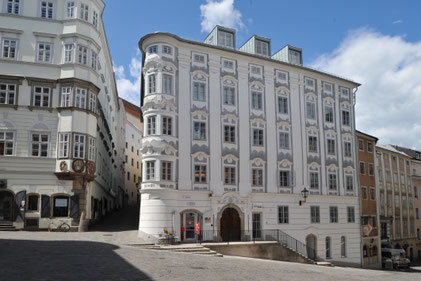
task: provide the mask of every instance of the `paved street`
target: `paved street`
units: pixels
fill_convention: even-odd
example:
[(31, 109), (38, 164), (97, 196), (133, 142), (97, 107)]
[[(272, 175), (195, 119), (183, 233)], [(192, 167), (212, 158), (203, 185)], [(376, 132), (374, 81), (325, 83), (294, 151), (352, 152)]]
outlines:
[(137, 219), (138, 207), (133, 207), (110, 214), (102, 221), (92, 227), (90, 232), (83, 233), (16, 232), (0, 232), (0, 281), (12, 281), (16, 280), (35, 281), (47, 280), (108, 281), (116, 280), (125, 281), (154, 280), (158, 281), (179, 280), (198, 280), (202, 281), (219, 280), (335, 280), (380, 280), (384, 281), (391, 280), (407, 281), (421, 280), (421, 267), (414, 268), (407, 272), (364, 270), (360, 269), (336, 267), (332, 268), (318, 266), (226, 256), (222, 258), (201, 256), (185, 253), (178, 253), (166, 251), (149, 250), (140, 245), (143, 241), (137, 239)]

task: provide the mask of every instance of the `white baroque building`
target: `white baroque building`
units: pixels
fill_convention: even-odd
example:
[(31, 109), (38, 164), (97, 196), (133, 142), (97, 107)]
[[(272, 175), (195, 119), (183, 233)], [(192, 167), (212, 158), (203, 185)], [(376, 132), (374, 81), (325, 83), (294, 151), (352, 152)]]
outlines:
[(75, 1), (53, 0), (0, 0), (0, 219), (0, 224), (18, 228), (48, 228), (52, 222), (56, 226), (64, 222), (77, 227), (83, 212), (87, 220), (95, 221), (112, 209), (122, 206), (123, 201), (124, 175), (123, 155), (124, 141), (123, 125), (124, 110), (120, 108), (110, 53), (101, 15), (105, 6), (102, 0), (79, 0)]
[[(144, 136), (142, 144), (143, 181), (141, 187), (141, 207), (139, 236), (152, 240), (162, 235), (164, 228), (174, 231), (177, 238), (183, 241), (194, 241), (199, 238), (194, 229), (198, 222), (203, 236), (211, 230), (223, 239), (243, 239), (251, 229), (256, 239), (261, 238), (261, 230), (279, 229), (316, 250), (318, 258), (344, 264), (361, 265), (361, 244), (357, 172), (356, 166), (354, 106), (358, 83), (302, 66), (302, 50), (288, 45), (271, 57), (270, 39), (254, 36), (237, 50), (235, 46), (235, 31), (217, 25), (203, 43), (184, 39), (172, 34), (158, 32), (144, 36), (138, 44), (143, 56), (141, 103), (144, 120)], [(310, 191), (306, 202), (299, 204), (304, 200), (301, 193), (305, 187)]]

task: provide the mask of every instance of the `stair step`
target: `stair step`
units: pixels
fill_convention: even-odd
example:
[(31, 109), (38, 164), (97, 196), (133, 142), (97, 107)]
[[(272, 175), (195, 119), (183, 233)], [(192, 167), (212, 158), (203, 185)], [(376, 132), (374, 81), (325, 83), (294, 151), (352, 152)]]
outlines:
[(14, 227), (4, 228), (6, 227), (2, 228), (4, 227), (0, 228), (0, 231), (16, 231), (18, 230)]
[(334, 265), (332, 263), (328, 262), (316, 262), (317, 265), (324, 266), (334, 267)]

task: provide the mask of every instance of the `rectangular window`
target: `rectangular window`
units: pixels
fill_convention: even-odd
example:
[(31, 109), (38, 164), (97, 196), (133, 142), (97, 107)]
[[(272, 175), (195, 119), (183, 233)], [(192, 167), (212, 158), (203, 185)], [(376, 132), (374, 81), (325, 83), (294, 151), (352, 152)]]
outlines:
[(317, 153), (318, 149), (317, 148), (317, 137), (313, 136), (309, 136), (308, 138), (309, 142), (309, 152)]
[(150, 116), (146, 119), (148, 120), (147, 125), (147, 135), (155, 135), (156, 133), (156, 116)]
[(318, 189), (319, 187), (319, 176), (318, 172), (310, 172), (310, 188), (313, 189)]
[(347, 222), (350, 223), (355, 223), (355, 208), (353, 207), (347, 207)]
[(323, 86), (324, 92), (331, 93), (332, 93), (332, 85), (327, 83), (323, 83)]
[(204, 55), (194, 54), (194, 62), (203, 63), (205, 62), (205, 57)]
[(170, 55), (172, 55), (172, 47), (168, 46), (165, 46), (165, 44), (162, 48), (162, 52), (165, 54)]
[(172, 162), (168, 161), (162, 161), (161, 164), (161, 180), (167, 181), (171, 181), (172, 179)]
[(49, 101), (50, 99), (50, 91), (51, 89), (47, 87), (36, 86), (34, 89), (33, 106), (45, 107), (49, 107), (50, 105)]
[(95, 138), (89, 137), (88, 140), (88, 160), (91, 161), (95, 161), (96, 142)]
[(288, 171), (280, 171), (279, 174), (279, 183), (280, 187), (289, 187), (290, 185), (290, 172)]
[(74, 1), (71, 1), (67, 2), (67, 8), (66, 12), (67, 10), (66, 16), (67, 14), (67, 18), (74, 18), (75, 14), (75, 3)]
[(364, 141), (363, 140), (359, 140), (358, 142), (358, 146), (360, 151), (364, 151)]
[(256, 146), (263, 146), (264, 144), (263, 136), (264, 132), (262, 129), (253, 129), (253, 145)]
[(130, 180), (130, 172), (127, 172), (127, 180)]
[(12, 14), (14, 14), (18, 15), (20, 10), (20, 1), (22, 0), (7, 0), (7, 13)]
[(148, 52), (149, 54), (158, 53), (158, 46), (156, 45), (152, 45), (154, 46), (150, 46), (148, 49)]
[(334, 206), (330, 206), (329, 208), (330, 218), (330, 223), (338, 223), (338, 207)]
[(71, 105), (71, 98), (72, 88), (70, 87), (62, 87), (61, 96), (61, 107), (70, 107)]
[(367, 188), (366, 187), (362, 187), (361, 190), (362, 195), (361, 193), (361, 195), (362, 199), (366, 200), (368, 198), (367, 195)]
[(74, 48), (74, 44), (66, 44), (64, 47), (64, 62), (67, 63), (72, 63), (73, 61)]
[(172, 94), (173, 92), (173, 86), (172, 77), (171, 75), (163, 74), (163, 86), (162, 84), (163, 89), (163, 93), (168, 94)]
[(263, 169), (259, 169), (256, 168), (252, 169), (252, 186), (263, 186)]
[(278, 206), (278, 223), (281, 224), (288, 224), (289, 222), (289, 207), (287, 206)]
[(88, 48), (80, 45), (78, 47), (78, 63), (86, 65), (88, 64)]
[(269, 54), (269, 44), (266, 42), (259, 40), (257, 40), (255, 41), (256, 45), (256, 53), (261, 55), (268, 56)]
[(235, 126), (228, 125), (224, 125), (224, 141), (228, 143), (235, 143), (236, 141)]
[(32, 133), (31, 150), (31, 155), (35, 157), (48, 157), (49, 138), (49, 134), (36, 133)]
[(95, 27), (98, 28), (98, 13), (95, 11), (93, 11), (93, 17), (92, 22)]
[(368, 164), (369, 171), (369, 175), (372, 176), (374, 175), (374, 165), (371, 163)]
[(195, 121), (194, 123), (193, 130), (193, 139), (196, 140), (206, 140), (206, 123), (204, 122), (199, 122)]
[(315, 84), (315, 81), (312, 79), (306, 78), (305, 81), (306, 86), (309, 88), (314, 88)]
[(235, 185), (236, 183), (236, 168), (234, 167), (225, 167), (224, 182), (225, 184), (230, 185)]
[(235, 105), (235, 88), (233, 87), (224, 86), (223, 91), (223, 103), (226, 105), (231, 105), (231, 106)]
[(351, 143), (349, 142), (344, 142), (344, 156), (347, 157), (352, 157), (351, 150)]
[(360, 162), (360, 174), (364, 175), (365, 173), (365, 162)]
[(370, 188), (370, 200), (375, 200), (376, 198), (375, 193), (375, 189), (374, 188)]
[(285, 72), (278, 71), (277, 74), (277, 78), (281, 81), (286, 82), (287, 80), (287, 73)]
[(230, 48), (234, 48), (234, 35), (231, 33), (223, 31), (218, 31), (218, 45)]
[(419, 219), (420, 217), (419, 212), (419, 208), (416, 208), (415, 211), (416, 219)]
[(97, 53), (96, 52), (92, 50), (91, 53), (91, 67), (95, 70), (97, 69), (98, 57)]
[(342, 125), (346, 126), (350, 126), (350, 112), (348, 111), (342, 111)]
[(155, 161), (146, 161), (146, 180), (155, 180)]
[(367, 142), (367, 151), (369, 152), (373, 152), (373, 143), (371, 142)]
[(82, 109), (86, 109), (86, 99), (87, 91), (86, 89), (76, 88), (75, 101), (75, 107), (82, 108)]
[(14, 138), (15, 134), (14, 132), (0, 131), (0, 156), (12, 156), (14, 153)]
[(288, 149), (290, 148), (289, 143), (289, 133), (285, 132), (280, 132), (279, 134), (280, 148), (283, 149)]
[(70, 138), (68, 133), (60, 133), (59, 136), (59, 158), (68, 158), (69, 156), (69, 146)]
[(172, 118), (170, 117), (163, 116), (162, 119), (162, 134), (165, 135), (172, 135)]
[(148, 76), (148, 93), (155, 93), (156, 89), (156, 75), (154, 74)]
[(335, 155), (336, 151), (335, 140), (333, 139), (327, 139), (327, 151), (329, 155)]
[(250, 68), (250, 72), (253, 74), (260, 75), (261, 73), (261, 69), (260, 67), (251, 65)]
[(337, 188), (337, 178), (336, 174), (330, 173), (328, 175), (329, 185), (329, 189), (332, 190), (336, 190)]
[(3, 104), (12, 105), (16, 104), (16, 96), (17, 98), (16, 91), (17, 85), (13, 84), (6, 84), (0, 83), (0, 104)]
[(27, 209), (29, 211), (36, 211), (38, 210), (38, 206), (39, 196), (37, 195), (30, 195), (28, 196)]
[(311, 217), (311, 223), (320, 223), (320, 207), (318, 206), (311, 206), (310, 209), (311, 215), (310, 213)]
[(346, 178), (346, 190), (349, 191), (353, 191), (353, 176), (351, 176), (347, 175)]
[(54, 197), (53, 212), (53, 216), (56, 217), (68, 217), (69, 215), (69, 197), (61, 196), (59, 197)]
[(316, 118), (316, 110), (315, 103), (313, 102), (307, 102), (306, 105), (306, 115), (308, 119), (310, 119), (315, 120)]
[(50, 62), (51, 60), (52, 44), (40, 43), (38, 43), (38, 52), (37, 61), (42, 62)]
[(87, 4), (83, 4), (82, 2), (80, 9), (80, 19), (82, 19), (86, 21), (88, 21), (89, 17), (89, 6)]
[(205, 83), (195, 82), (193, 84), (193, 100), (198, 101), (206, 101), (206, 85)]
[(281, 114), (288, 114), (288, 98), (286, 97), (278, 97), (278, 112)]
[(195, 183), (204, 184), (207, 182), (207, 166), (205, 165), (195, 165), (194, 169), (194, 173)]
[(252, 92), (252, 109), (258, 110), (262, 110), (263, 108), (262, 97), (262, 93), (258, 92)]
[(3, 58), (14, 59), (17, 57), (17, 48), (18, 42), (17, 40), (9, 39), (3, 39), (3, 50), (2, 54)]
[(86, 158), (85, 157), (85, 148), (84, 150), (85, 142), (85, 137), (84, 135), (76, 134), (74, 135), (73, 144), (73, 158), (82, 159)]
[(346, 257), (346, 238), (345, 236), (341, 236), (341, 257)]
[(89, 110), (94, 113), (96, 113), (96, 102), (97, 98), (95, 93), (91, 92), (89, 92)]
[(333, 123), (334, 121), (333, 107), (329, 106), (326, 106), (325, 109), (325, 121), (328, 123)]
[(223, 64), (224, 68), (230, 69), (234, 69), (234, 63), (233, 61), (225, 60), (224, 59)]
[(52, 1), (41, 1), (41, 17), (43, 18), (47, 18), (52, 19), (53, 17), (53, 13), (54, 5)]

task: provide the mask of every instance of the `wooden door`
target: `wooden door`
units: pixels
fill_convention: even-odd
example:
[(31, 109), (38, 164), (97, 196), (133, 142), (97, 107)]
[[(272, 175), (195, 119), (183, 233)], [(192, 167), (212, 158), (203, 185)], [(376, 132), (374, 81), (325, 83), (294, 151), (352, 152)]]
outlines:
[(232, 208), (226, 208), (222, 214), (220, 224), (221, 237), (223, 241), (240, 241), (241, 239), (241, 220), (237, 210), (236, 210)]

